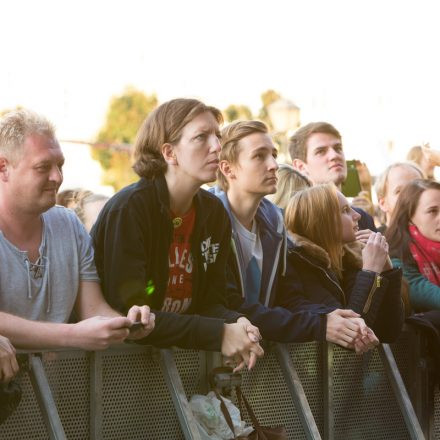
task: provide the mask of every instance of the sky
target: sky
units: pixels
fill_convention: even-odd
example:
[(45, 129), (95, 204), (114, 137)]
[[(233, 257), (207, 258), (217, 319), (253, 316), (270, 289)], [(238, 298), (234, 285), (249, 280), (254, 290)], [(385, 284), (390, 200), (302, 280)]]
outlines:
[(429, 141), (432, 147), (440, 149), (440, 134), (438, 124), (440, 99), (438, 49), (440, 29), (435, 1), (353, 0), (330, 1), (312, 0), (267, 1), (229, 0), (218, 2), (189, 0), (133, 1), (74, 1), (0, 1), (0, 31), (1, 51), (0, 74), (0, 109), (21, 105), (42, 113), (54, 122), (60, 139), (93, 140), (103, 122), (111, 96), (120, 94), (129, 85), (149, 93), (156, 93), (160, 101), (182, 96), (198, 98), (221, 109), (232, 103), (249, 105), (256, 112), (260, 106), (260, 94), (271, 88), (300, 107), (302, 123), (324, 119), (334, 124), (342, 134), (347, 159), (357, 158), (363, 160), (375, 175), (391, 161), (404, 158), (407, 150), (413, 145)]

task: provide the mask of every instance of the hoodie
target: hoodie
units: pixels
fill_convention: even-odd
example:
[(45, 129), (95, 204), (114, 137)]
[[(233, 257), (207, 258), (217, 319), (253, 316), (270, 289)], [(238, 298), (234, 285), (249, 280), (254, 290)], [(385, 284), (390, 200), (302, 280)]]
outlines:
[[(231, 252), (229, 256), (227, 268), (228, 300), (228, 306), (232, 309), (237, 310), (247, 316), (252, 323), (257, 325), (264, 339), (280, 342), (300, 342), (314, 339), (313, 335), (304, 335), (304, 328), (308, 328), (311, 317), (315, 317), (315, 305), (311, 305), (308, 301), (298, 301), (298, 311), (292, 311), (282, 307), (274, 306), (280, 284), (280, 279), (284, 277), (286, 269), (287, 243), (287, 236), (281, 211), (272, 203), (263, 197), (260, 203), (255, 216), (263, 250), (263, 261), (260, 294), (258, 303), (251, 303), (247, 297), (244, 288), (244, 265), (239, 238), (235, 226), (237, 220), (234, 217), (226, 193), (216, 186), (208, 190), (221, 200), (231, 220), (232, 228)], [(327, 308), (323, 311), (327, 314)]]

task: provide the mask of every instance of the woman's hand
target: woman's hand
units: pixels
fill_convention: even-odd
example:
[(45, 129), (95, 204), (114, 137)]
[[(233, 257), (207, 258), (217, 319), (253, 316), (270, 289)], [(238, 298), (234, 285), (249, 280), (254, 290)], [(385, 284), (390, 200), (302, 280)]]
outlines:
[(374, 233), (374, 232), (370, 234), (366, 245), (362, 251), (362, 255), (363, 265), (362, 269), (379, 273), (383, 271), (385, 267), (387, 267), (389, 258), (388, 255), (388, 244), (384, 236), (380, 232)]

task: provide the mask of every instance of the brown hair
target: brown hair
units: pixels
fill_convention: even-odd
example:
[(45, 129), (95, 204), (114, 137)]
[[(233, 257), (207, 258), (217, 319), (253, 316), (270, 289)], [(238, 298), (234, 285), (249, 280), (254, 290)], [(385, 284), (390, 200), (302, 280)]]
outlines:
[(302, 160), (303, 162), (307, 162), (307, 142), (309, 138), (312, 134), (319, 133), (324, 133), (332, 135), (341, 140), (341, 136), (337, 129), (329, 123), (325, 122), (312, 122), (298, 129), (294, 134), (289, 140), (288, 148), (291, 160), (298, 159)]
[[(254, 133), (259, 133), (268, 134), (268, 127), (261, 121), (252, 120), (250, 121), (238, 121), (231, 124), (224, 128), (221, 133), (221, 142), (222, 148), (219, 156), (219, 160), (225, 160), (231, 164), (237, 163), (240, 150), (240, 146), (239, 144), (240, 140)], [(220, 188), (225, 191), (228, 189), (228, 183), (226, 178), (218, 168), (217, 173), (217, 181)]]
[(214, 107), (208, 106), (195, 99), (190, 99), (180, 98), (166, 102), (155, 109), (144, 121), (137, 134), (134, 146), (134, 161), (133, 169), (139, 176), (147, 178), (153, 178), (164, 173), (167, 169), (167, 165), (162, 155), (161, 148), (166, 143), (174, 144), (178, 143), (181, 137), (184, 127), (196, 117), (201, 114), (209, 111), (219, 123), (223, 122), (221, 111)]
[(291, 232), (303, 236), (322, 248), (328, 253), (330, 260), (332, 269), (340, 278), (342, 273), (342, 257), (343, 253), (342, 236), (342, 225), (340, 211), (340, 207), (336, 187), (332, 184), (325, 184), (323, 185), (318, 185), (298, 191), (291, 199), (286, 209), (285, 218), (286, 228)]
[(291, 197), (299, 190), (312, 186), (312, 185), (308, 178), (296, 170), (291, 166), (287, 164), (281, 164), (277, 172), (278, 181), (276, 193), (266, 196), (269, 200), (280, 208), (285, 210)]
[(389, 245), (391, 257), (399, 258), (405, 264), (412, 264), (414, 261), (409, 248), (409, 244), (411, 240), (409, 233), (408, 227), (417, 208), (421, 196), (426, 190), (431, 189), (440, 191), (440, 183), (425, 179), (416, 179), (406, 185), (402, 190), (399, 196), (391, 217), (390, 224), (386, 231), (386, 237)]

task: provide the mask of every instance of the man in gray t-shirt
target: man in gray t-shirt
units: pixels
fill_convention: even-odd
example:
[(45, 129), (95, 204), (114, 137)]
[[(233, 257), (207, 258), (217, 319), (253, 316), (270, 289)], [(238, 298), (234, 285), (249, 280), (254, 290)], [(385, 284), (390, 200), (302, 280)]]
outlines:
[[(105, 348), (110, 344), (121, 342), (127, 338), (138, 339), (147, 336), (154, 327), (154, 316), (147, 306), (133, 306), (124, 318), (104, 301), (94, 263), (90, 238), (74, 213), (66, 208), (54, 206), (56, 193), (62, 182), (62, 169), (64, 158), (50, 123), (41, 116), (26, 110), (18, 110), (9, 113), (0, 119), (0, 334), (6, 336), (16, 347), (29, 348), (73, 347), (93, 350)], [(129, 328), (136, 319), (142, 321), (143, 326), (129, 336)], [(67, 323), (72, 312), (83, 321), (73, 324)]]

